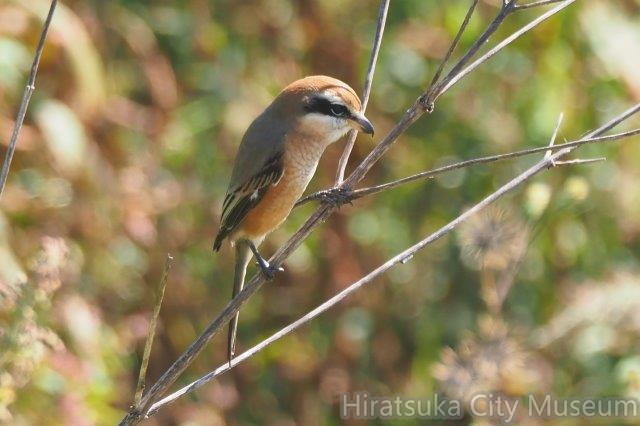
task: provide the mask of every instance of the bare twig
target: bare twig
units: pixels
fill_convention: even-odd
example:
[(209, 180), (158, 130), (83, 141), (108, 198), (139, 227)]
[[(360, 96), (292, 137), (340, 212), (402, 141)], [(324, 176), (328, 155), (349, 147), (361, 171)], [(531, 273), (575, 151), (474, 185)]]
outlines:
[(640, 112), (640, 103), (638, 103), (629, 108), (619, 115), (613, 118), (604, 125), (597, 129), (593, 131), (586, 133), (583, 137), (583, 139), (588, 138), (594, 138), (612, 129), (621, 123), (637, 113)]
[[(386, 183), (345, 192), (345, 196), (351, 200), (359, 199), (365, 196), (376, 194), (414, 181), (434, 178), (439, 175), (454, 170), (464, 168), (479, 164), (496, 162), (530, 155), (542, 152), (553, 152), (564, 148), (577, 147), (588, 144), (607, 142), (612, 142), (638, 135), (640, 134), (640, 129), (634, 129), (632, 130), (605, 136), (586, 136), (578, 140), (556, 145), (526, 149), (509, 153), (481, 157), (454, 163), (419, 173)], [(298, 202), (297, 206), (311, 201), (324, 200), (327, 194), (333, 190), (329, 189), (311, 194)], [(640, 103), (633, 108), (634, 112), (640, 110)]]
[[(230, 365), (226, 363), (195, 381), (162, 399), (150, 407), (148, 415), (152, 415), (159, 409), (186, 394), (194, 391), (240, 363), (251, 357), (282, 337), (298, 329), (360, 289), (371, 283), (378, 277), (397, 264), (404, 263), (412, 258), (416, 253), (449, 233), (472, 216), (540, 172), (548, 168), (552, 165), (572, 165), (589, 163), (595, 161), (601, 161), (602, 159), (559, 161), (559, 159), (566, 156), (578, 145), (565, 144), (561, 149), (559, 144), (553, 147), (559, 149), (551, 155), (546, 155), (534, 165), (510, 181), (447, 224), (422, 240), (388, 260), (366, 275), (297, 320), (288, 325), (253, 347), (234, 358)], [(610, 122), (593, 131), (590, 135), (599, 135), (610, 129)], [(620, 117), (625, 116), (627, 111), (613, 120), (619, 122)], [(606, 141), (605, 137), (597, 139), (601, 142)], [(543, 151), (548, 147), (543, 147), (539, 152)]]
[(430, 88), (436, 85), (443, 71), (451, 56), (455, 50), (458, 45), (461, 38), (464, 33), (473, 14), (478, 3), (478, 0), (473, 0), (471, 5), (455, 37), (448, 50), (435, 73), (429, 86)]
[(40, 61), (48, 33), (58, 1), (52, 0), (48, 14), (43, 25), (39, 41), (37, 46), (35, 52), (29, 77), (23, 93), (23, 95), (17, 116), (9, 142), (0, 173), (0, 197), (1, 197), (5, 187), (18, 139), (26, 114), (31, 97), (35, 89), (35, 83)]
[(561, 2), (563, 0), (541, 0), (525, 4), (517, 4), (515, 7), (516, 10), (522, 10), (537, 7), (548, 5)]
[(169, 254), (167, 254), (164, 268), (159, 285), (156, 291), (155, 303), (149, 327), (149, 332), (145, 344), (142, 361), (139, 374), (134, 400), (134, 406), (139, 406), (145, 386), (146, 377), (146, 373), (157, 326), (157, 322), (164, 296), (169, 272), (172, 265), (173, 257)]
[(606, 157), (597, 157), (599, 158), (583, 159), (578, 159), (562, 161), (557, 161), (552, 165), (555, 166), (579, 165), (589, 164), (606, 161)]
[[(361, 109), (364, 114), (369, 100), (373, 78), (384, 31), (390, 0), (382, 0), (380, 6), (377, 21), (377, 26), (367, 72), (365, 79), (364, 87), (362, 97), (362, 105)], [(348, 135), (345, 147), (338, 164), (338, 169), (335, 182), (336, 186), (342, 183), (344, 179), (344, 175), (357, 135), (356, 130), (351, 130)]]
[[(139, 423), (151, 405), (160, 398), (201, 351), (204, 347), (235, 314), (243, 304), (257, 292), (265, 282), (263, 274), (256, 274), (239, 294), (229, 302), (226, 306), (195, 340), (164, 373), (142, 398), (140, 406), (130, 411), (120, 423), (122, 425), (130, 425)], [(338, 188), (351, 188), (363, 179), (370, 169), (402, 134), (407, 129), (428, 110), (424, 93), (401, 118), (386, 136), (354, 171)], [(511, 42), (575, 1), (576, 0), (565, 0), (562, 4), (526, 25), (526, 29), (519, 31), (500, 44), (499, 49), (495, 48), (466, 68), (460, 69), (480, 48), (495, 31), (504, 18), (494, 19), (488, 30), (483, 33), (478, 40), (442, 81), (451, 81), (451, 76), (463, 73), (465, 77), (470, 71), (505, 47)], [(339, 206), (326, 203), (317, 208), (301, 227), (268, 261), (274, 265), (280, 265), (308, 236), (316, 227), (330, 216)], [(454, 84), (450, 84), (445, 87), (441, 87), (435, 92), (439, 97)], [(511, 11), (513, 2), (507, 6)]]

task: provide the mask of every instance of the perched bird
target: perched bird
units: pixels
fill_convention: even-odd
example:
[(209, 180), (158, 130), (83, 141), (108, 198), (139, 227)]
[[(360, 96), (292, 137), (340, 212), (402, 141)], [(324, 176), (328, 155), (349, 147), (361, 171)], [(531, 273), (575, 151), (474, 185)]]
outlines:
[[(257, 248), (263, 241), (266, 235), (278, 227), (287, 217), (307, 186), (315, 171), (320, 158), (325, 149), (345, 135), (349, 130), (354, 129), (373, 135), (374, 129), (371, 123), (361, 112), (361, 102), (353, 89), (340, 80), (325, 76), (309, 76), (296, 81), (285, 88), (261, 114), (251, 123), (242, 140), (236, 157), (230, 181), (223, 204), (220, 228), (213, 246), (214, 251), (219, 250), (224, 239), (228, 238), (235, 249), (235, 274), (232, 297), (236, 296), (242, 289), (248, 264), (253, 253), (265, 277), (271, 280), (276, 270), (259, 253)], [(228, 358), (230, 363), (235, 351), (235, 336), (238, 319), (237, 314), (230, 324), (228, 339)]]

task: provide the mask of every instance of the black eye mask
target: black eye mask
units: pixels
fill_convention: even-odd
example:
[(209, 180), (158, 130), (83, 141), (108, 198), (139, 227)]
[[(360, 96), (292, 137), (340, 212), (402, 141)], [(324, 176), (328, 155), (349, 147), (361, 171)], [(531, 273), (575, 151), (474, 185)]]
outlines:
[(347, 107), (341, 104), (336, 103), (332, 103), (327, 99), (323, 97), (312, 97), (305, 106), (305, 110), (309, 113), (318, 113), (334, 117), (349, 118), (351, 114)]

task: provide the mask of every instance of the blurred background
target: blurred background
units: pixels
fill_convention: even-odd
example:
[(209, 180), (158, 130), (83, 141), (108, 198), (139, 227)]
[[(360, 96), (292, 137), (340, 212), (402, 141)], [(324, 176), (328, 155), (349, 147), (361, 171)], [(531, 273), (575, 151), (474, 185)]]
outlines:
[[(234, 155), (245, 128), (286, 84), (308, 74), (330, 74), (361, 90), (378, 12), (378, 1), (288, 0), (68, 1), (59, 4), (42, 61), (36, 89), (0, 208), (0, 422), (19, 425), (107, 425), (117, 423), (131, 403), (154, 296), (167, 252), (174, 257), (149, 368), (148, 383), (153, 383), (229, 300), (231, 289), (233, 252), (227, 247), (215, 255), (211, 250)], [(607, 156), (607, 162), (557, 169), (541, 174), (463, 226), (318, 319), (145, 422), (150, 425), (309, 425), (370, 424), (339, 419), (338, 395), (365, 389), (375, 396), (427, 397), (435, 392), (462, 399), (481, 389), (511, 396), (551, 392), (557, 396), (640, 396), (640, 140), (582, 148), (576, 156)], [(640, 100), (640, 2), (636, 0), (579, 1), (500, 53), (440, 99), (435, 112), (417, 122), (373, 169), (363, 184), (380, 183), (457, 160), (547, 144), (560, 112), (565, 114), (558, 140), (577, 138)], [(286, 270), (246, 305), (240, 318), (239, 352), (311, 309), (389, 257), (437, 229), (537, 159), (533, 157), (459, 170), (429, 181), (415, 183), (345, 206), (316, 231), (285, 263)], [(376, 126), (376, 138), (359, 137), (350, 167), (363, 158), (426, 87), (466, 12), (469, 1), (392, 0), (368, 114)], [(49, 1), (0, 0), (0, 140), (5, 150)], [(225, 361), (226, 338), (216, 337), (177, 384), (184, 385)], [(266, 240), (262, 252), (269, 255), (291, 235), (315, 207), (307, 204)], [(343, 144), (326, 151), (309, 191), (331, 186)], [(461, 46), (468, 47), (498, 10), (498, 1), (481, 1)], [(492, 42), (509, 34), (543, 11), (535, 8), (510, 16)], [(433, 424), (490, 424), (467, 417)], [(587, 425), (585, 418), (537, 424)], [(638, 118), (621, 127), (638, 126)]]

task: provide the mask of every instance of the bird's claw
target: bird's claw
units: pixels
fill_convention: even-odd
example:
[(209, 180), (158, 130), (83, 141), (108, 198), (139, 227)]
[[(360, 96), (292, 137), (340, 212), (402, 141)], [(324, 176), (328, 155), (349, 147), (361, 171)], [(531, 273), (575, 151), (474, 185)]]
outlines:
[(274, 265), (269, 264), (269, 262), (263, 259), (256, 262), (265, 278), (269, 281), (273, 280), (276, 273), (279, 272), (284, 272), (284, 268), (282, 266)]
[(284, 271), (283, 267), (276, 265), (270, 265), (268, 261), (261, 255), (255, 246), (253, 242), (249, 241), (249, 247), (253, 253), (254, 256), (261, 271), (267, 280), (270, 281), (275, 277), (275, 273)]
[(343, 205), (348, 204), (352, 205), (353, 197), (351, 191), (343, 188), (333, 188), (325, 191), (321, 193), (321, 200), (324, 202), (332, 205), (339, 208)]

